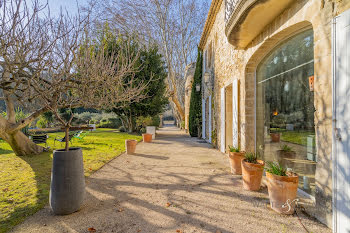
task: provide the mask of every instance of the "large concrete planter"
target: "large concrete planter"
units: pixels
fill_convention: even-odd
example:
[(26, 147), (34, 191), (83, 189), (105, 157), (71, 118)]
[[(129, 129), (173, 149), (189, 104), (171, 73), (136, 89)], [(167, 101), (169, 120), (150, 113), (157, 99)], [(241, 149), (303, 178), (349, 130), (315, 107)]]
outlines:
[(241, 175), (242, 173), (242, 168), (241, 163), (244, 158), (244, 152), (229, 152), (229, 160), (232, 174), (237, 175)]
[(55, 150), (53, 153), (53, 162), (51, 178), (50, 194), (50, 198), (49, 202), (54, 214), (59, 215), (66, 215), (78, 211), (83, 203), (84, 198), (85, 194), (85, 182), (83, 162), (82, 149), (80, 148), (70, 148), (69, 151), (61, 150)]
[(146, 133), (151, 134), (152, 134), (152, 139), (155, 139), (156, 131), (156, 127), (154, 126), (147, 126), (146, 129)]
[(129, 140), (125, 140), (126, 153), (129, 154), (134, 154), (136, 150), (137, 140), (127, 139)]
[(242, 168), (243, 187), (244, 189), (252, 191), (256, 191), (260, 189), (263, 172), (265, 163), (261, 160), (257, 160), (258, 164), (246, 162), (245, 159), (241, 162)]
[(298, 185), (298, 177), (295, 173), (293, 176), (280, 176), (276, 175), (266, 172), (267, 184), (270, 202), (270, 205), (272, 209), (279, 213), (286, 214), (293, 214), (295, 209), (297, 193)]

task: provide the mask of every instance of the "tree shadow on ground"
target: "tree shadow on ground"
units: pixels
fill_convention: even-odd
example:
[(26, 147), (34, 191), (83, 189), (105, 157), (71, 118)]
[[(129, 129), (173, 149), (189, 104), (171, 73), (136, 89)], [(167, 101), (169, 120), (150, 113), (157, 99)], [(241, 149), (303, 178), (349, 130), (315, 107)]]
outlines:
[(146, 154), (134, 153), (133, 156), (135, 156), (147, 158), (152, 159), (163, 160), (167, 160), (170, 158), (166, 156), (162, 156), (152, 155)]
[(14, 152), (11, 150), (4, 149), (0, 148), (0, 155), (3, 154), (9, 154)]
[[(15, 207), (10, 215), (5, 219), (0, 220), (0, 233), (3, 229), (4, 232), (11, 229), (15, 225), (19, 224), (19, 223), (24, 221), (26, 217), (32, 215), (42, 208), (47, 204), (49, 197), (49, 190), (50, 186), (51, 174), (52, 159), (51, 157), (52, 151), (48, 152), (45, 152), (38, 155), (28, 156), (22, 156), (18, 157), (29, 165), (33, 171), (34, 175), (34, 182), (31, 184), (18, 184), (19, 188), (18, 192), (25, 192), (25, 196), (30, 196), (34, 193), (35, 197), (35, 201), (31, 201), (25, 206)], [(28, 190), (20, 190), (21, 186), (27, 185)], [(16, 203), (17, 200), (11, 200), (14, 206), (21, 203)], [(19, 200), (23, 202), (23, 199)]]

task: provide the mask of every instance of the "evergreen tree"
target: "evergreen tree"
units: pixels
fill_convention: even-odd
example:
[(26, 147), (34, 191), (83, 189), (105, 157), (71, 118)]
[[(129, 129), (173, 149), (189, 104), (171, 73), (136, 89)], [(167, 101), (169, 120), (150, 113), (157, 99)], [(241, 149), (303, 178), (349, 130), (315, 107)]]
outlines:
[(197, 92), (196, 90), (196, 86), (198, 83), (201, 87), (202, 77), (202, 53), (200, 49), (198, 47), (198, 53), (195, 72), (194, 77), (190, 102), (189, 124), (189, 132), (192, 137), (196, 137), (195, 136), (199, 137), (201, 132), (202, 118), (202, 98), (201, 91)]

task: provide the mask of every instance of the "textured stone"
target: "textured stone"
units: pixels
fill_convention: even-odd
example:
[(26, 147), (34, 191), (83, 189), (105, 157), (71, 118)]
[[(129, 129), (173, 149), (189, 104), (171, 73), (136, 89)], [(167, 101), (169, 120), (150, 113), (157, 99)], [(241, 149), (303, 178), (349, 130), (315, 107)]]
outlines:
[[(220, 119), (221, 103), (220, 88), (231, 83), (236, 78), (240, 80), (239, 99), (239, 144), (242, 149), (254, 150), (255, 144), (255, 123), (254, 119), (255, 109), (254, 101), (255, 97), (255, 70), (263, 58), (280, 43), (289, 37), (308, 28), (312, 28), (314, 32), (314, 41), (315, 49), (314, 53), (315, 65), (315, 91), (314, 103), (315, 109), (316, 145), (318, 157), (318, 162), (315, 176), (317, 189), (315, 208), (310, 213), (330, 227), (332, 223), (332, 205), (330, 196), (332, 192), (332, 166), (331, 159), (332, 137), (332, 58), (331, 33), (333, 17), (350, 8), (350, 2), (333, 0), (334, 4), (330, 1), (312, 0), (298, 0), (276, 18), (249, 44), (245, 50), (237, 50), (228, 43), (225, 33), (224, 12), (225, 7), (223, 3), (216, 15), (210, 31), (206, 33), (206, 43), (201, 47), (205, 51), (211, 41), (215, 41), (214, 52), (214, 82), (213, 101), (216, 111), (212, 114), (213, 130), (217, 127), (217, 141), (220, 146), (221, 132), (219, 127), (222, 123)], [(209, 93), (205, 91), (204, 98), (208, 97)]]

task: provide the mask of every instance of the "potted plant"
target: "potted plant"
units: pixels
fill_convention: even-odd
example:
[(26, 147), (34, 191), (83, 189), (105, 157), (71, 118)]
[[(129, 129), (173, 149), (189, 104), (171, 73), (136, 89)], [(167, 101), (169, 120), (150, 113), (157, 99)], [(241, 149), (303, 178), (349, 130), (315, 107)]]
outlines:
[(293, 148), (287, 145), (288, 144), (283, 144), (280, 148), (280, 150), (277, 150), (278, 161), (282, 166), (286, 166), (286, 159), (295, 159), (296, 155), (296, 152), (291, 149)]
[(232, 174), (239, 175), (243, 174), (242, 173), (242, 168), (241, 163), (244, 158), (244, 152), (240, 151), (239, 147), (230, 146), (229, 144), (229, 160)]
[(259, 160), (257, 158), (257, 154), (252, 152), (245, 154), (245, 158), (241, 161), (242, 169), (243, 187), (244, 189), (252, 191), (256, 191), (260, 189), (261, 182), (265, 163), (263, 162), (265, 161)]
[(134, 154), (136, 150), (137, 140), (130, 139), (126, 139), (128, 140), (125, 140), (126, 153), (129, 154)]
[(276, 131), (271, 132), (273, 131), (270, 132), (271, 142), (280, 142), (280, 133)]
[[(50, 88), (42, 87), (43, 89), (53, 91), (51, 99), (53, 103), (47, 102), (46, 108), (53, 113), (62, 126), (65, 133), (64, 141), (65, 145), (65, 149), (58, 149), (53, 151), (53, 160), (50, 191), (50, 205), (54, 213), (58, 215), (64, 215), (72, 213), (79, 210), (84, 200), (85, 188), (85, 183), (82, 148), (70, 147), (69, 144), (71, 137), (70, 130), (81, 130), (81, 127), (73, 127), (74, 109), (80, 107), (99, 109), (104, 109), (117, 107), (121, 102), (130, 101), (137, 101), (143, 98), (142, 95), (145, 86), (128, 86), (123, 84), (123, 81), (129, 75), (136, 72), (134, 62), (138, 59), (138, 55), (130, 53), (123, 54), (124, 49), (118, 49), (125, 47), (125, 51), (128, 51), (128, 41), (121, 42), (120, 47), (109, 50), (107, 57), (105, 50), (105, 44), (94, 41), (84, 40), (82, 37), (83, 44), (74, 45), (76, 56), (66, 56), (75, 60), (65, 60), (66, 57), (62, 58), (64, 69), (59, 69), (64, 73), (50, 73), (50, 83), (58, 83)], [(129, 145), (136, 146), (136, 141), (132, 141)], [(123, 87), (123, 92), (115, 91)], [(63, 51), (72, 51), (63, 47)], [(84, 34), (83, 30), (77, 34)]]
[(281, 165), (277, 163), (269, 162), (268, 161), (266, 171), (266, 177), (268, 182), (267, 184), (270, 202), (270, 205), (272, 209), (279, 213), (288, 214), (294, 214), (295, 207), (297, 200), (296, 198), (297, 194), (298, 184), (299, 178), (297, 174), (287, 170)]
[(143, 133), (145, 134), (142, 134), (143, 140), (143, 142), (147, 143), (151, 143), (152, 141), (152, 134), (147, 133)]

